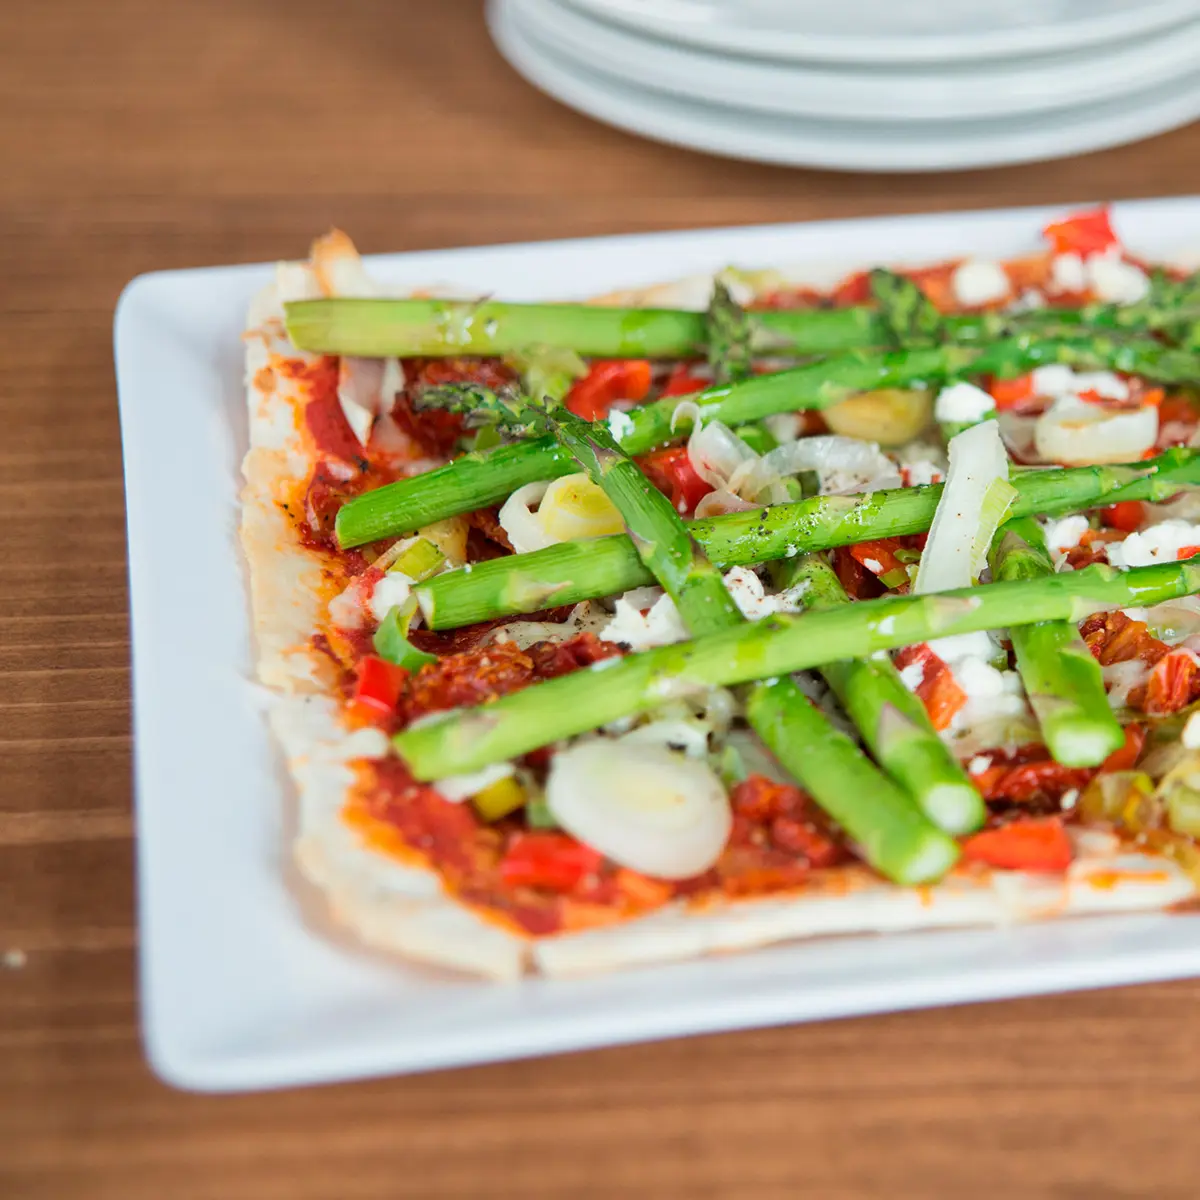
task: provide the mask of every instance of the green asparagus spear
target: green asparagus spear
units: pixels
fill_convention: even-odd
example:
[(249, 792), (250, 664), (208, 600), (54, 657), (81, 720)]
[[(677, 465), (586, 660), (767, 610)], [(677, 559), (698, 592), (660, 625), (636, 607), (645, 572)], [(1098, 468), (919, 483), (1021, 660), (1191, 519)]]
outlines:
[(707, 312), (707, 337), (708, 360), (713, 373), (714, 382), (720, 385), (751, 377), (754, 336), (754, 327), (750, 317), (733, 298), (726, 284), (719, 279), (714, 281), (712, 298)]
[[(596, 305), (424, 299), (320, 299), (290, 302), (285, 306), (288, 335), (298, 348), (318, 352), (372, 356), (503, 355), (537, 345), (567, 348), (585, 356), (677, 358), (703, 352), (709, 336), (704, 312)], [(1194, 276), (1190, 281), (1154, 291), (1139, 305), (1125, 306), (1094, 304), (1078, 310), (1047, 309), (1019, 314), (969, 314), (946, 318), (946, 336), (963, 343), (992, 340), (1015, 330), (1081, 325), (1149, 331), (1185, 328), (1200, 315), (1200, 298)], [(759, 353), (825, 354), (887, 344), (887, 329), (870, 307), (754, 312), (754, 350)]]
[[(836, 729), (787, 676), (751, 686), (745, 703), (748, 721), (778, 759), (861, 848), (866, 860), (888, 879), (909, 885), (941, 877), (958, 858), (958, 846), (915, 808), (908, 797), (871, 763), (850, 738)], [(746, 624), (720, 575), (694, 541), (668, 499), (653, 486), (603, 427), (596, 428), (561, 409), (551, 421), (552, 431), (596, 484), (602, 487), (625, 520), (641, 560), (674, 601), (688, 630), (702, 636)]]
[[(615, 535), (578, 542), (560, 543), (532, 553), (495, 559), (433, 578), (416, 590), (427, 622), (433, 629), (447, 629), (495, 617), (614, 594), (654, 581), (626, 535)], [(799, 502), (690, 522), (689, 529), (709, 557), (721, 567), (752, 564), (863, 541), (922, 532), (928, 530), (943, 487), (936, 485), (851, 496), (818, 496)], [(1125, 500), (1161, 501), (1182, 490), (1200, 485), (1200, 452), (1173, 449), (1154, 459), (1134, 464), (1052, 469), (1018, 473), (1012, 481), (1017, 491), (1012, 516), (1067, 513)]]
[[(946, 346), (878, 353), (847, 353), (815, 364), (709, 389), (687, 398), (699, 406), (700, 420), (719, 419), (730, 426), (755, 421), (776, 412), (824, 408), (865, 390), (926, 385), (929, 381), (973, 373), (1013, 375), (1053, 361), (1092, 368), (1113, 368), (1165, 382), (1186, 382), (1200, 378), (1200, 356), (1166, 347), (1156, 341), (1093, 333), (1049, 340), (1026, 334), (978, 347)], [(523, 484), (560, 477), (574, 469), (572, 457), (548, 436), (466, 455), (429, 473), (383, 486), (348, 502), (338, 512), (335, 529), (341, 546), (350, 547), (417, 529), (436, 521), (501, 501)], [(636, 456), (688, 433), (690, 420), (675, 421), (679, 400), (673, 396), (632, 410), (618, 439), (624, 452)]]
[[(1095, 767), (1123, 744), (1124, 735), (1107, 702), (1101, 669), (1071, 622), (1049, 621), (1015, 627), (1010, 631), (1018, 669), (1046, 743), (1055, 759), (1069, 767)], [(1055, 574), (1040, 526), (1030, 516), (1010, 520), (998, 530), (989, 555), (992, 578), (999, 581), (1034, 580)]]
[(823, 810), (830, 814), (858, 846), (864, 859), (886, 877), (903, 884), (914, 884), (941, 878), (958, 857), (959, 847), (859, 750), (853, 740), (833, 727), (790, 678), (779, 676), (753, 686), (747, 698), (747, 718), (789, 772), (801, 781)]
[[(981, 795), (932, 725), (921, 701), (908, 690), (888, 656), (876, 656), (828, 663), (819, 669), (881, 766), (913, 796), (925, 814), (941, 828), (951, 833), (964, 833), (980, 827), (987, 813)], [(790, 586), (806, 584), (803, 594), (806, 609), (817, 611), (850, 603), (833, 569), (820, 555), (812, 554), (786, 564), (780, 573), (780, 582)]]
[(937, 309), (912, 280), (885, 269), (875, 269), (870, 274), (871, 293), (878, 307), (878, 313), (889, 343), (899, 348), (934, 344), (944, 339), (948, 331), (944, 319)]
[(1200, 591), (1199, 558), (1120, 571), (1101, 564), (1028, 581), (994, 583), (954, 592), (882, 598), (796, 616), (778, 615), (691, 641), (631, 655), (618, 663), (574, 672), (471, 709), (461, 710), (397, 734), (393, 743), (416, 777), (422, 781), (474, 770), (712, 686), (738, 684), (946, 636), (1053, 620), (1078, 621), (1094, 611), (1115, 607), (1153, 605)]

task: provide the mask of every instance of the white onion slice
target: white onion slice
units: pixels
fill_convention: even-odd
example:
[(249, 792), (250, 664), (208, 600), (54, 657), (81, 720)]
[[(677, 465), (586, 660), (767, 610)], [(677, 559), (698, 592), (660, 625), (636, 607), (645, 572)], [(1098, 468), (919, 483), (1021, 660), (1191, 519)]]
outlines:
[(1048, 461), (1071, 465), (1086, 465), (1122, 462), (1138, 458), (1154, 446), (1158, 435), (1158, 409), (1150, 404), (1138, 409), (1115, 412), (1071, 396), (1060, 399), (1038, 419), (1035, 429), (1035, 443), (1039, 456)]
[(920, 561), (914, 589), (919, 594), (970, 587), (981, 568), (988, 543), (1007, 507), (1000, 484), (1009, 489), (1007, 500), (1011, 502), (1011, 486), (1007, 484), (1009, 463), (996, 421), (989, 420), (968, 428), (950, 440), (947, 479), (932, 522), (928, 539)]
[(550, 485), (550, 481), (540, 481), (524, 485), (515, 491), (499, 510), (498, 521), (517, 553), (527, 553), (552, 545), (552, 540), (538, 519), (536, 510)]
[(621, 738), (621, 745), (644, 745), (676, 750), (691, 758), (704, 758), (708, 751), (709, 726), (701, 719), (693, 716), (676, 716), (662, 718), (635, 727)]
[(662, 879), (685, 879), (713, 867), (723, 852), (732, 826), (732, 816), (724, 785), (708, 765), (655, 745), (641, 745), (596, 738), (555, 754), (547, 783), (546, 800), (552, 815), (568, 832), (618, 864)]
[(847, 494), (902, 486), (901, 474), (896, 464), (883, 453), (877, 444), (841, 435), (820, 435), (804, 438), (775, 448), (749, 466), (745, 467), (730, 480), (730, 489), (752, 500), (774, 483), (805, 470), (816, 470), (820, 477), (822, 492), (826, 494)]
[(720, 487), (701, 498), (695, 509), (695, 516), (701, 519), (724, 514), (752, 510), (763, 506), (746, 500), (724, 487)]
[(397, 395), (402, 390), (405, 381), (403, 371), (396, 358), (385, 359), (344, 356), (340, 359), (337, 393), (340, 406), (357, 440), (365, 447), (368, 443), (376, 417), (391, 412)]
[(719, 488), (726, 484), (742, 464), (757, 461), (759, 456), (729, 428), (720, 421), (714, 420), (703, 426), (696, 425), (689, 437), (687, 451), (690, 462), (697, 475), (712, 486)]

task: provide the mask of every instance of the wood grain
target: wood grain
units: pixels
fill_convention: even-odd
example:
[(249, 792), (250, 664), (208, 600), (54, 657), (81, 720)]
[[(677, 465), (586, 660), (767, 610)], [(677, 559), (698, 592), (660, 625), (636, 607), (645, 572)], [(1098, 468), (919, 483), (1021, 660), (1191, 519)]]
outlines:
[(291, 256), (334, 220), (371, 251), (688, 226), (1200, 191), (1200, 126), (1110, 153), (996, 172), (874, 177), (745, 166), (638, 141), (561, 108), (520, 81), (490, 49), (475, 0), (146, 2), (51, 0), (0, 6), (0, 362), (0, 951), (13, 950), (0, 973), (0, 1197), (57, 1198), (312, 1200), (399, 1197), (1052, 1197), (1058, 1200), (1196, 1196), (1200, 1113), (1199, 985), (1186, 983), (715, 1037), (318, 1090), (225, 1098), (179, 1095), (151, 1077), (138, 1047), (130, 799), (130, 720), (121, 465), (110, 351), (112, 309), (123, 283), (142, 270)]

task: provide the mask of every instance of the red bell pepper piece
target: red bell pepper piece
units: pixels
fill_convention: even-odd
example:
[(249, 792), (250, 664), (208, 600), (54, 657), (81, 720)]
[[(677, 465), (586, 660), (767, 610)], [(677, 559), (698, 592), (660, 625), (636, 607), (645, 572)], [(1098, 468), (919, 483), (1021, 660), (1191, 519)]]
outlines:
[(983, 831), (966, 838), (962, 844), (964, 860), (980, 862), (995, 867), (1018, 870), (1054, 872), (1064, 870), (1072, 860), (1071, 844), (1060, 818), (1021, 818), (999, 828)]
[(703, 497), (713, 491), (713, 487), (697, 474), (688, 456), (686, 447), (674, 447), (652, 453), (638, 460), (639, 466), (655, 486), (670, 498), (677, 511), (684, 515), (690, 515)]
[(709, 385), (707, 380), (693, 376), (689, 367), (682, 363), (673, 369), (664, 386), (661, 394), (665, 397), (691, 394), (705, 389)]
[(363, 715), (374, 717), (394, 715), (409, 673), (406, 669), (374, 655), (366, 655), (358, 663), (354, 690), (352, 695), (351, 704)]
[(1124, 771), (1133, 769), (1140, 755), (1146, 739), (1147, 731), (1145, 725), (1131, 724), (1124, 727), (1125, 740), (1123, 745), (1106, 759), (1099, 769), (1098, 773)]
[(595, 873), (602, 864), (603, 856), (565, 833), (515, 833), (500, 862), (501, 880), (509, 887), (529, 887), (561, 892), (571, 891), (589, 875)]
[(852, 275), (843, 280), (833, 291), (831, 295), (831, 300), (834, 307), (845, 307), (863, 304), (871, 299), (871, 291), (870, 272), (863, 271)]
[(606, 416), (616, 401), (641, 401), (647, 396), (651, 385), (651, 363), (643, 359), (597, 360), (591, 363), (588, 373), (573, 385), (565, 400), (566, 407), (574, 414), (586, 420), (596, 420)]
[(919, 662), (923, 667), (923, 676), (919, 685), (913, 690), (923, 703), (935, 728), (939, 730), (947, 728), (954, 716), (966, 702), (966, 694), (958, 684), (947, 664), (931, 650), (927, 643), (902, 648), (895, 657), (896, 666), (901, 669)]
[(1072, 215), (1061, 221), (1047, 225), (1042, 234), (1050, 241), (1055, 254), (1075, 253), (1083, 257), (1104, 252), (1113, 246), (1119, 245), (1119, 241), (1111, 225), (1108, 207), (1102, 207)]
[(897, 555), (896, 551), (903, 548), (898, 538), (887, 538), (851, 545), (848, 549), (850, 555), (890, 589), (908, 585), (909, 577), (905, 565)]
[(993, 378), (989, 391), (995, 401), (998, 410), (1019, 409), (1028, 402), (1037, 399), (1034, 390), (1032, 372), (1012, 379)]
[(1101, 510), (1101, 520), (1107, 527), (1128, 533), (1136, 531), (1146, 519), (1146, 510), (1143, 502), (1135, 501), (1124, 501), (1106, 507)]

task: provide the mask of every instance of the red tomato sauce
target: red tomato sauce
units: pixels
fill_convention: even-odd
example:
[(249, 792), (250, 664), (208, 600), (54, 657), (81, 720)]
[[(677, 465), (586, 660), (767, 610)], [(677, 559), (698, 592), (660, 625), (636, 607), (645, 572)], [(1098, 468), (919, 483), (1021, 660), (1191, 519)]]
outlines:
[(516, 886), (506, 882), (504, 866), (515, 845), (533, 837), (518, 819), (484, 823), (469, 802), (453, 803), (440, 796), (434, 787), (415, 782), (402, 760), (397, 758), (360, 763), (358, 786), (346, 814), (373, 847), (398, 857), (423, 862), (436, 869), (449, 891), (504, 924), (534, 937), (636, 916), (679, 897), (700, 904), (719, 897), (763, 895), (803, 887), (818, 870), (846, 863), (852, 858), (843, 841), (826, 826), (809, 798), (798, 788), (752, 775), (733, 790), (734, 829), (727, 849), (715, 868), (701, 876), (676, 882), (651, 879), (595, 856), (596, 866), (561, 890), (556, 887)]

